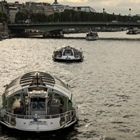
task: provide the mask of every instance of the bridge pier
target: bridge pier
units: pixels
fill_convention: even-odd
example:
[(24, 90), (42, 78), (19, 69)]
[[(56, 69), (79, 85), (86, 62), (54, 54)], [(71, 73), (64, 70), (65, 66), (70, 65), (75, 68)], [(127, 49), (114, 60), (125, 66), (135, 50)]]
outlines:
[(63, 31), (61, 30), (58, 30), (54, 31), (46, 32), (43, 34), (43, 38), (59, 38), (64, 37)]
[(28, 37), (29, 35), (29, 33), (25, 30), (27, 29), (16, 29), (14, 30), (13, 28), (11, 31), (10, 29), (9, 35), (12, 37)]

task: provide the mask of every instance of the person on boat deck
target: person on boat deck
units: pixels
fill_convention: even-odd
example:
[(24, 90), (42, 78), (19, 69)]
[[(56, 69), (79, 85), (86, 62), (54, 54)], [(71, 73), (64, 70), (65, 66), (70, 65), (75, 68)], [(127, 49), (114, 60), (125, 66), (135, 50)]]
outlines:
[(38, 114), (36, 112), (34, 116), (34, 121), (36, 121), (37, 123), (38, 119)]
[(64, 103), (63, 98), (58, 99), (60, 100), (60, 113), (63, 113), (64, 111)]
[(25, 102), (26, 101), (22, 100), (20, 102), (20, 108), (24, 113), (25, 109)]

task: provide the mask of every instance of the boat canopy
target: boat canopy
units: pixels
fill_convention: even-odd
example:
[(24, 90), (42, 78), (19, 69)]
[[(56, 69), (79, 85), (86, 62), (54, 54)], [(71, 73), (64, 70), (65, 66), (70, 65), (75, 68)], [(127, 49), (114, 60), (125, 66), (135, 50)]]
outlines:
[(18, 77), (12, 81), (11, 82), (10, 84), (6, 86), (5, 93), (6, 97), (10, 96), (15, 92), (19, 90), (26, 89), (26, 88), (31, 89), (29, 88), (37, 86), (39, 87), (43, 87), (47, 88), (48, 87), (53, 89), (60, 90), (62, 92), (66, 93), (66, 97), (67, 96), (69, 97), (70, 92), (67, 88), (67, 85), (59, 79), (50, 75), (50, 74), (43, 72), (33, 71), (35, 72), (30, 72)]
[(60, 48), (56, 51), (62, 51), (63, 52), (67, 50), (69, 51), (72, 50), (75, 52), (81, 52), (75, 48), (68, 46), (65, 47)]

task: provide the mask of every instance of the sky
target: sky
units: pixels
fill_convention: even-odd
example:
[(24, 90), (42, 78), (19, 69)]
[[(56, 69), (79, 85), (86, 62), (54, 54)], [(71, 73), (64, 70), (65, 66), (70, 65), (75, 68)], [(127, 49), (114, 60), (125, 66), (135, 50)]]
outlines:
[[(98, 12), (103, 12), (103, 10), (104, 8), (106, 12), (110, 14), (111, 14), (115, 13), (113, 14), (129, 15), (129, 14), (133, 15), (140, 14), (140, 0), (57, 0), (58, 3), (63, 5), (76, 6), (89, 6), (95, 9), (97, 13)], [(20, 3), (23, 3), (31, 1), (32, 2), (45, 2), (53, 4), (52, 3), (56, 0), (19, 0)], [(17, 0), (7, 0), (7, 2), (14, 2)]]

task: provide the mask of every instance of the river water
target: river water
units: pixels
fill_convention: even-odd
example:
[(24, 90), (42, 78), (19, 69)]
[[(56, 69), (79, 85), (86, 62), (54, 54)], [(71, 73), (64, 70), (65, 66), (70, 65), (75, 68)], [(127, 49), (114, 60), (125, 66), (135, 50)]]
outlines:
[[(79, 120), (73, 129), (68, 130), (65, 132), (54, 135), (48, 138), (46, 134), (20, 134), (16, 132), (12, 133), (11, 130), (7, 129), (0, 125), (0, 140), (140, 140), (140, 35), (126, 35), (126, 32), (105, 32), (99, 34), (100, 39), (96, 41), (87, 41), (84, 39), (71, 38), (73, 39), (52, 39), (30, 38), (19, 38), (7, 39), (0, 42), (0, 94), (4, 90), (3, 86), (15, 78), (27, 72), (40, 70), (39, 71), (47, 72), (58, 77), (70, 86), (79, 109)], [(53, 62), (52, 58), (52, 54), (55, 48), (58, 48), (65, 45), (69, 45), (78, 49), (82, 49), (84, 56), (84, 61), (79, 63), (63, 63)], [(79, 34), (77, 35), (74, 34), (65, 36), (70, 37), (84, 37), (86, 34)]]

